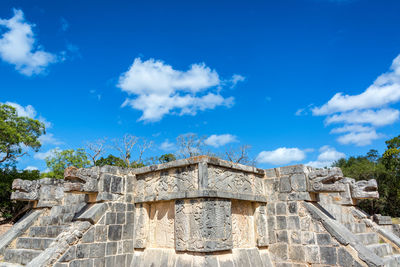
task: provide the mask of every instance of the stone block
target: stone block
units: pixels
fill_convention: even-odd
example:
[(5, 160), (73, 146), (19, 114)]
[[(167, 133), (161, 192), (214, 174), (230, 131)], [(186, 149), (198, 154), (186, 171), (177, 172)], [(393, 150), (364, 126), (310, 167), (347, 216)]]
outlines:
[(288, 216), (287, 219), (287, 228), (289, 229), (296, 230), (300, 229), (300, 221), (298, 216)]
[(317, 240), (317, 244), (320, 245), (330, 245), (331, 243), (331, 238), (329, 234), (325, 233), (318, 233), (320, 234), (316, 234)]
[(125, 224), (125, 212), (118, 212), (117, 215), (116, 224)]
[(95, 225), (94, 236), (94, 240), (97, 242), (103, 242), (107, 240), (107, 226), (103, 225), (97, 225), (96, 227)]
[(81, 240), (82, 243), (90, 243), (94, 242), (94, 230), (95, 232), (94, 228), (92, 228), (88, 230), (83, 236)]
[(288, 205), (289, 214), (297, 214), (298, 209), (297, 204), (297, 202), (289, 202)]
[(109, 225), (108, 228), (108, 239), (111, 241), (116, 241), (121, 240), (122, 234), (122, 225)]
[(319, 246), (313, 245), (307, 245), (309, 246), (304, 246), (305, 254), (305, 259), (307, 262), (315, 264), (320, 262), (319, 251)]
[(117, 217), (115, 212), (107, 212), (106, 215), (105, 220), (105, 224), (107, 225), (116, 224), (116, 217)]
[(326, 264), (332, 265), (336, 265), (337, 263), (337, 255), (336, 248), (334, 247), (324, 247), (320, 246), (320, 257), (321, 263)]
[(288, 243), (288, 235), (287, 230), (282, 230), (280, 231), (275, 231), (276, 233), (276, 238), (277, 242), (281, 242)]
[(339, 250), (337, 251), (338, 255), (338, 265), (345, 267), (349, 266), (353, 266), (353, 261), (354, 263), (353, 256), (344, 248), (342, 247), (337, 249)]
[(291, 245), (293, 246), (289, 246), (289, 259), (290, 259), (294, 261), (300, 262), (304, 262), (305, 258), (304, 246), (297, 246)]
[(291, 231), (290, 232), (290, 238), (291, 244), (301, 244), (301, 231), (295, 230)]
[(71, 246), (64, 254), (60, 259), (61, 262), (68, 262), (74, 260), (76, 257), (76, 246)]
[(282, 202), (278, 202), (277, 204), (276, 202), (276, 215), (285, 215), (287, 214), (286, 207), (286, 203)]
[(270, 245), (269, 249), (271, 256), (273, 259), (273, 261), (279, 261), (277, 262), (288, 259), (288, 245), (284, 243), (278, 243)]
[(89, 258), (90, 248), (90, 244), (78, 244), (76, 248), (76, 257), (79, 258)]
[(117, 251), (117, 242), (107, 242), (106, 245), (106, 255), (108, 256), (112, 255), (116, 255)]
[(107, 211), (108, 207), (106, 203), (97, 203), (88, 207), (77, 219), (77, 220), (84, 221), (88, 221), (93, 224), (95, 224), (99, 221), (106, 211)]
[(276, 216), (276, 229), (280, 230), (285, 229), (287, 229), (287, 225), (286, 216)]
[(280, 192), (285, 193), (291, 192), (291, 188), (290, 179), (288, 176), (285, 176), (280, 178), (279, 189)]
[(149, 205), (144, 203), (140, 203), (135, 205), (135, 213), (134, 234), (134, 247), (137, 248), (145, 248), (147, 243), (148, 236), (149, 230)]
[(105, 255), (105, 251), (106, 243), (93, 243), (95, 244), (90, 244), (90, 255), (89, 253), (90, 258), (97, 258), (104, 257)]
[(291, 181), (291, 185), (293, 190), (299, 192), (303, 192), (307, 190), (306, 181), (306, 177), (304, 173), (299, 173), (301, 174), (295, 174), (291, 175), (290, 179)]

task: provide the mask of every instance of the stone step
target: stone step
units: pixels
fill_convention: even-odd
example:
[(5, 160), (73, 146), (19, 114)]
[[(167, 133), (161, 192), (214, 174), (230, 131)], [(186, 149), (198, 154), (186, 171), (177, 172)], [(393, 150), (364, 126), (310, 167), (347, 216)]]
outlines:
[(393, 252), (392, 249), (391, 245), (390, 245), (386, 243), (381, 243), (383, 244), (377, 244), (367, 245), (366, 247), (371, 250), (377, 255), (380, 257), (389, 256), (387, 255), (392, 255)]
[(56, 239), (52, 238), (47, 238), (29, 237), (21, 237), (17, 239), (16, 248), (19, 249), (27, 249), (40, 250), (44, 250), (49, 247), (51, 243)]
[(375, 233), (360, 233), (356, 235), (361, 243), (362, 242), (365, 245), (367, 245), (379, 243), (379, 238), (377, 234)]
[(28, 236), (33, 237), (44, 237), (53, 238), (58, 236), (64, 229), (68, 228), (69, 227), (64, 225), (61, 225), (57, 226), (32, 226), (29, 231)]
[(25, 265), (30, 262), (33, 258), (37, 257), (42, 251), (41, 250), (21, 249), (6, 249), (4, 255), (4, 260), (8, 262), (21, 264)]
[(75, 215), (74, 213), (66, 213), (66, 214), (55, 216), (44, 216), (40, 218), (40, 225), (44, 226), (53, 225), (63, 225), (68, 224), (71, 222)]
[(384, 266), (387, 267), (399, 267), (400, 265), (400, 254), (396, 254), (392, 255), (383, 257)]
[(351, 232), (356, 233), (365, 233), (367, 231), (365, 223), (348, 223), (350, 224), (345, 224), (346, 228), (350, 230)]

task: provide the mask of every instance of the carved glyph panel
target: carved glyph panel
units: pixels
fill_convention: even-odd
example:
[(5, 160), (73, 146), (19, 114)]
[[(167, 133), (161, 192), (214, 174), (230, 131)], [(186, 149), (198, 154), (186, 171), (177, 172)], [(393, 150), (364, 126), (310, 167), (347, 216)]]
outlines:
[(232, 200), (232, 230), (233, 248), (256, 247), (255, 228), (254, 215), (255, 213), (254, 208), (252, 203), (247, 201)]
[(153, 172), (139, 175), (135, 178), (137, 179), (134, 192), (135, 196), (142, 196), (144, 197), (152, 195), (159, 195), (176, 192), (194, 191), (198, 189), (198, 181), (197, 164), (188, 166), (166, 170)]
[(194, 251), (203, 252), (223, 250), (228, 250), (232, 248), (231, 223), (231, 204), (230, 200), (224, 199), (217, 199), (199, 198), (201, 199), (180, 200), (176, 200), (175, 209), (175, 239), (176, 250), (181, 251)]

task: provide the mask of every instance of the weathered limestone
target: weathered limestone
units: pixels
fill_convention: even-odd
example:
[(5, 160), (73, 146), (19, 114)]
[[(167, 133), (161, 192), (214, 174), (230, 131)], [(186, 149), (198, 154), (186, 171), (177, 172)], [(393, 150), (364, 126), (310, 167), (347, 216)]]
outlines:
[[(20, 180), (15, 182), (13, 198), (31, 202), (41, 214), (21, 229), (14, 228), (3, 243), (4, 260), (17, 264), (32, 266), (56, 266), (60, 267), (81, 266), (155, 266), (342, 266), (400, 266), (400, 256), (395, 252), (400, 250), (400, 239), (386, 228), (388, 219), (381, 216), (375, 216), (376, 223), (353, 205), (360, 199), (378, 197), (376, 180), (358, 181), (344, 177), (339, 168), (317, 169), (300, 165), (264, 170), (229, 162), (206, 156), (201, 156), (132, 170), (108, 166), (83, 169), (66, 168), (64, 180), (49, 179), (30, 182)], [(0, 266), (12, 266), (2, 262), (0, 257)]]

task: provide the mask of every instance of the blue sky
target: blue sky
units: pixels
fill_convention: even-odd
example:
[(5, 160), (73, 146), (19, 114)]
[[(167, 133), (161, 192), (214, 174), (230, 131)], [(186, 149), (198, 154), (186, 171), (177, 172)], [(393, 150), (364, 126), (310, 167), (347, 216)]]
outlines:
[(400, 1), (331, 0), (249, 1), (38, 1), (3, 0), (0, 9), (0, 102), (14, 104), (21, 115), (27, 115), (45, 121), (48, 127), (40, 153), (32, 153), (18, 162), (20, 168), (35, 167), (41, 170), (47, 169), (42, 158), (55, 148), (63, 149), (84, 147), (86, 142), (106, 137), (110, 140), (121, 137), (126, 133), (154, 140), (154, 147), (146, 153), (146, 157), (175, 151), (173, 144), (178, 135), (188, 133), (208, 136), (209, 148), (215, 151), (224, 151), (226, 146), (251, 145), (251, 156), (258, 158), (258, 166), (264, 168), (299, 163), (323, 166), (340, 157), (365, 154), (372, 147), (383, 153), (385, 146), (384, 141), (399, 134), (400, 82)]

